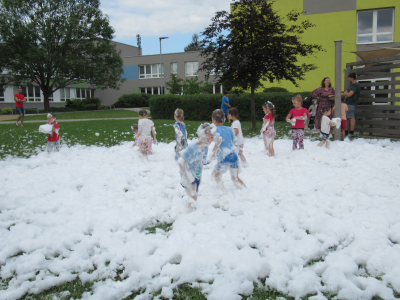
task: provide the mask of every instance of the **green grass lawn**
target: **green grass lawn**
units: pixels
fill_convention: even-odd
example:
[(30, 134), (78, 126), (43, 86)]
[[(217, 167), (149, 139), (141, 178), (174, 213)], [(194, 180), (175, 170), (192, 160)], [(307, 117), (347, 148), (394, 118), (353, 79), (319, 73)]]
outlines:
[[(131, 129), (132, 123), (137, 124), (139, 120), (99, 120), (87, 121), (65, 122), (60, 121), (60, 134), (62, 147), (69, 147), (78, 144), (90, 146), (91, 145), (110, 147), (126, 141), (133, 141), (133, 135)], [(0, 160), (9, 155), (21, 157), (29, 157), (37, 153), (45, 150), (47, 142), (47, 135), (42, 133), (38, 132), (38, 128), (41, 123), (25, 123), (23, 128), (17, 127), (13, 124), (0, 124)], [(176, 122), (172, 120), (153, 120), (156, 128), (158, 141), (168, 143), (174, 141), (174, 133), (173, 124)], [(289, 137), (290, 125), (286, 122), (278, 122), (274, 124), (277, 134), (276, 139), (285, 137)], [(262, 123), (257, 121), (256, 133), (251, 132), (251, 122), (242, 122), (243, 133), (245, 137), (253, 137), (259, 134)], [(205, 122), (195, 121), (186, 121), (189, 140), (198, 136), (196, 133), (198, 126)], [(307, 137), (312, 135), (306, 132)], [(99, 137), (94, 134), (99, 132)], [(314, 133), (313, 138), (318, 137)], [(224, 125), (230, 126), (229, 122)], [(43, 120), (44, 125), (47, 120)]]
[[(121, 118), (134, 117), (138, 117), (138, 113), (134, 111), (122, 110), (107, 110), (103, 111), (86, 111), (74, 112), (56, 113), (57, 120), (74, 119), (86, 119), (107, 118)], [(47, 120), (46, 114), (42, 114), (40, 115), (26, 115), (24, 120)]]

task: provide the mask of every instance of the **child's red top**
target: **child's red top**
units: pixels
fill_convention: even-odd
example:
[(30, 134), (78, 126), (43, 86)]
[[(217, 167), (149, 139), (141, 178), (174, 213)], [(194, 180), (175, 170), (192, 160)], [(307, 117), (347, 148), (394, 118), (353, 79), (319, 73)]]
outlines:
[[(48, 139), (49, 142), (53, 142), (59, 140), (60, 138), (58, 132), (59, 127), (59, 123), (55, 121), (53, 124), (53, 129), (57, 130), (57, 133), (55, 130), (53, 133), (49, 134)], [(52, 123), (47, 123), (50, 124)]]
[[(292, 118), (298, 117), (302, 117), (305, 113), (307, 116), (308, 111), (306, 108), (302, 108), (298, 110), (294, 108), (290, 110), (289, 114), (293, 115), (292, 116)], [(296, 124), (291, 126), (292, 129), (301, 129), (305, 127), (304, 124), (304, 120), (301, 120), (297, 119), (296, 122)]]

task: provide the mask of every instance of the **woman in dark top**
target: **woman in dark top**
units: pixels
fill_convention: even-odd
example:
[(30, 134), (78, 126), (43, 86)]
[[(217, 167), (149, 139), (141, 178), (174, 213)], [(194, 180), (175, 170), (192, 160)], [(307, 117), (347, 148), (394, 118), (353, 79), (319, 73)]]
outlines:
[(321, 129), (320, 118), (320, 117), (322, 113), (322, 108), (325, 106), (330, 106), (331, 108), (331, 112), (330, 119), (334, 118), (333, 117), (333, 113), (334, 101), (330, 100), (329, 101), (329, 96), (335, 95), (335, 91), (333, 87), (331, 86), (330, 79), (329, 77), (324, 77), (321, 83), (321, 87), (318, 88), (314, 90), (311, 94), (311, 96), (317, 99), (318, 99), (318, 103), (317, 110), (315, 118), (315, 128), (317, 129)]

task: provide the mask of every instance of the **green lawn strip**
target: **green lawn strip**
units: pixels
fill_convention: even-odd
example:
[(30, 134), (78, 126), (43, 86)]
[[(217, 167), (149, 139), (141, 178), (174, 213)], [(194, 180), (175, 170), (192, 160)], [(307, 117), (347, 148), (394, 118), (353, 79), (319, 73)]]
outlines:
[[(139, 120), (103, 120), (64, 122), (60, 121), (60, 134), (62, 147), (67, 147), (79, 144), (89, 146), (93, 145), (109, 147), (120, 144), (125, 141), (133, 141), (133, 135), (131, 129), (131, 124), (137, 124)], [(47, 142), (47, 135), (38, 132), (38, 128), (41, 123), (25, 123), (23, 128), (17, 127), (13, 124), (0, 124), (0, 159), (9, 155), (21, 157), (29, 157), (39, 152), (45, 151)], [(175, 141), (175, 134), (173, 126), (176, 121), (170, 120), (153, 120), (156, 128), (158, 141), (168, 143)], [(285, 137), (290, 139), (290, 125), (286, 122), (276, 122), (275, 127), (277, 134), (276, 139)], [(243, 133), (245, 137), (251, 137), (258, 136), (262, 123), (258, 121), (256, 130), (253, 134), (251, 130), (251, 122), (242, 122)], [(186, 121), (189, 140), (195, 138), (198, 126), (205, 122), (197, 121)], [(313, 140), (319, 136), (306, 133), (306, 136), (311, 136)], [(224, 125), (230, 126), (229, 122)], [(100, 136), (95, 136), (96, 132)]]
[[(138, 117), (138, 112), (125, 110), (107, 110), (103, 111), (92, 111), (70, 112), (56, 113), (57, 120), (74, 119), (85, 119), (108, 118), (119, 118)], [(28, 121), (31, 120), (42, 120), (46, 121), (47, 117), (47, 114), (42, 114), (40, 115), (26, 115), (24, 119)]]

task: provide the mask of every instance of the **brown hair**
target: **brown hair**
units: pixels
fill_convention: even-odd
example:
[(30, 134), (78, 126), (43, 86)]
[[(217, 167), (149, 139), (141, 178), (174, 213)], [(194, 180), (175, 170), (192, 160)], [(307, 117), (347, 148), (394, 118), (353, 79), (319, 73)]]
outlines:
[(324, 113), (332, 109), (331, 108), (329, 105), (327, 105), (323, 107), (321, 111), (319, 122), (321, 125), (322, 118), (324, 115)]
[(344, 102), (346, 99), (344, 95), (342, 93), (341, 98), (341, 102)]
[(147, 115), (147, 111), (143, 109), (142, 108), (139, 112), (139, 116), (143, 116), (142, 117)]
[(274, 120), (275, 118), (275, 114), (276, 112), (275, 107), (272, 102), (268, 101), (266, 102), (262, 105), (262, 106), (266, 108), (270, 109), (273, 117)]
[[(324, 77), (321, 83), (321, 87), (325, 88), (325, 81), (326, 79), (330, 79), (330, 77)], [(331, 88), (331, 83), (329, 83), (329, 88)]]
[(183, 121), (184, 119), (184, 112), (183, 110), (178, 108), (179, 109), (176, 109), (174, 113), (177, 118), (179, 121)]
[(350, 73), (348, 76), (348, 78), (352, 78), (352, 79), (356, 80), (357, 75), (353, 72), (354, 73)]
[(238, 119), (239, 118), (239, 114), (237, 108), (233, 107), (234, 108), (229, 108), (228, 113), (229, 114), (234, 117)]
[(229, 91), (225, 90), (224, 92), (224, 96), (225, 95), (229, 94)]
[(133, 124), (132, 126), (132, 130), (135, 131), (139, 130), (138, 129), (138, 124)]
[(302, 105), (303, 103), (303, 99), (301, 95), (299, 94), (298, 94), (292, 98), (292, 102), (293, 100), (301, 102)]
[(214, 120), (219, 123), (224, 123), (225, 121), (225, 116), (224, 112), (220, 109), (216, 109), (212, 114), (212, 119), (216, 119)]

